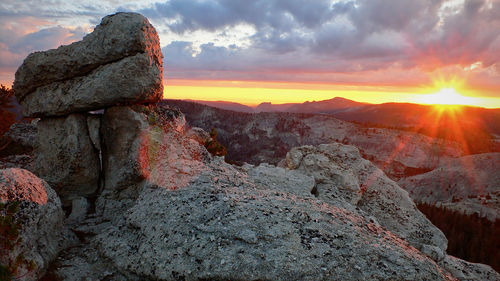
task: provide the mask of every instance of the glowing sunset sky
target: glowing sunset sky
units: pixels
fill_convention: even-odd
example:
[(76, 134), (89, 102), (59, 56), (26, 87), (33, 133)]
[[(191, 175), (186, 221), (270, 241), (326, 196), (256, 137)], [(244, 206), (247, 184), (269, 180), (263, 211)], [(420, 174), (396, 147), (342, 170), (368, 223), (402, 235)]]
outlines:
[(159, 1), (117, 0), (82, 1), (48, 0), (27, 1), (19, 0), (1, 0), (0, 5), (0, 82), (9, 85), (13, 82), (15, 70), (30, 52), (53, 48), (79, 40), (93, 29), (103, 16), (120, 11), (132, 11), (144, 14), (158, 30), (165, 59), (165, 97), (172, 98), (234, 101), (249, 104), (257, 104), (264, 101), (279, 103), (329, 99), (338, 96), (360, 101), (379, 103), (392, 101), (407, 102), (425, 102), (424, 94), (444, 93), (441, 88), (453, 88), (471, 104), (489, 107), (500, 107), (500, 0), (307, 0), (163, 0)]

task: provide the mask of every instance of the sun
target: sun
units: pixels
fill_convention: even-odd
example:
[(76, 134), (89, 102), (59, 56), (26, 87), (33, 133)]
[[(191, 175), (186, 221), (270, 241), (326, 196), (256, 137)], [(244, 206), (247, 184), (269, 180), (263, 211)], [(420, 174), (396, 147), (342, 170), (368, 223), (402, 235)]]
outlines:
[(460, 94), (453, 88), (441, 88), (438, 92), (431, 94), (425, 95), (419, 98), (418, 102), (423, 104), (440, 105), (472, 105), (476, 103), (474, 98), (464, 96)]

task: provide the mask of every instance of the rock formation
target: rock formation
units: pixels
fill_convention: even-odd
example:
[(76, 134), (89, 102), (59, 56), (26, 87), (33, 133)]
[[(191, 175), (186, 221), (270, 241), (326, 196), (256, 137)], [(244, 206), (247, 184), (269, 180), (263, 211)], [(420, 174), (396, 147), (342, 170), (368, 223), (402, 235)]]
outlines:
[(80, 196), (89, 196), (95, 193), (98, 188), (100, 173), (100, 165), (98, 151), (94, 148), (89, 135), (89, 131), (87, 123), (87, 115), (76, 113), (65, 117), (44, 118), (38, 122), (38, 137), (39, 143), (36, 149), (36, 157), (34, 165), (34, 170), (38, 176), (47, 181), (56, 191), (63, 200), (63, 204), (66, 205), (74, 199)]
[[(0, 265), (10, 265), (11, 269), (16, 267), (14, 262), (19, 261), (16, 274), (17, 280), (38, 280), (45, 272), (50, 262), (54, 260), (60, 251), (75, 242), (76, 237), (63, 225), (64, 216), (59, 198), (53, 189), (44, 181), (26, 170), (15, 168), (0, 170), (0, 206), (1, 228)], [(9, 232), (9, 228), (16, 231)], [(15, 208), (13, 204), (18, 204)]]
[(439, 206), (443, 206), (449, 209), (459, 211), (466, 214), (477, 214), (480, 216), (484, 216), (493, 221), (500, 218), (500, 174), (498, 171), (500, 167), (500, 153), (487, 153), (467, 156), (446, 161), (435, 169), (430, 172), (399, 180), (399, 185), (407, 190), (415, 201)]
[(64, 115), (71, 112), (94, 110), (125, 102), (133, 103), (137, 102), (142, 103), (158, 101), (161, 97), (163, 92), (162, 79), (162, 56), (157, 32), (145, 17), (134, 13), (118, 13), (104, 18), (92, 33), (88, 35), (81, 41), (49, 51), (32, 53), (24, 61), (17, 71), (13, 88), (17, 99), (23, 108), (23, 115), (33, 117)]
[(216, 128), (220, 142), (227, 148), (229, 160), (237, 162), (244, 162), (256, 165), (263, 163), (277, 164), (280, 160), (284, 158), (287, 152), (294, 147), (305, 145), (317, 145), (326, 143), (339, 142), (355, 146), (359, 149), (363, 157), (373, 162), (393, 180), (429, 171), (433, 169), (446, 159), (463, 156), (463, 151), (458, 143), (448, 141), (410, 132), (380, 128), (368, 128), (355, 124), (337, 119), (333, 116), (313, 114), (275, 113), (260, 113), (252, 114), (223, 110), (185, 101), (164, 100), (162, 104), (179, 107), (186, 116), (188, 123), (208, 131), (212, 128)]
[[(263, 164), (257, 167), (246, 165), (240, 168), (225, 163), (221, 158), (198, 154), (205, 149), (196, 142), (185, 129), (166, 129), (160, 138), (175, 157), (157, 157), (157, 173), (146, 178), (141, 185), (135, 187), (135, 196), (128, 190), (105, 190), (96, 202), (97, 213), (79, 226), (77, 230), (91, 238), (86, 243), (63, 254), (57, 263), (53, 274), (64, 279), (85, 277), (97, 280), (107, 279), (118, 280), (378, 280), (454, 280), (456, 276), (463, 280), (497, 280), (500, 276), (489, 267), (465, 262), (445, 255), (446, 240), (441, 232), (422, 216), (404, 191), (368, 161), (363, 159), (354, 147), (337, 144), (314, 147), (301, 147), (291, 151), (286, 162), (292, 169)], [(180, 123), (174, 119), (171, 128)]]
[[(281, 167), (268, 165), (236, 167), (225, 163), (221, 157), (211, 156), (202, 144), (208, 136), (198, 128), (190, 129), (180, 111), (154, 103), (161, 97), (161, 54), (155, 30), (143, 16), (131, 13), (119, 13), (105, 18), (95, 31), (79, 42), (53, 50), (30, 55), (16, 73), (15, 91), (26, 115), (39, 117), (35, 172), (52, 185), (66, 206), (72, 206), (71, 214), (65, 221), (79, 236), (81, 243), (62, 252), (52, 265), (45, 279), (58, 280), (374, 280), (472, 280), (498, 280), (500, 275), (487, 266), (472, 264), (446, 255), (447, 239), (415, 207), (405, 191), (361, 155), (356, 148), (340, 144), (298, 147), (289, 152)], [(41, 272), (57, 252), (52, 244), (29, 237), (35, 251), (50, 251), (40, 264)], [(49, 200), (57, 201), (54, 193), (41, 179), (31, 176), (30, 182), (44, 184), (47, 195), (40, 208), (50, 207)], [(62, 211), (55, 202), (54, 214), (46, 218), (48, 227), (56, 229), (62, 218)], [(9, 186), (1, 195), (9, 201), (24, 200), (32, 197), (12, 195)], [(43, 193), (43, 189), (26, 186), (34, 194)], [(33, 236), (47, 231), (34, 228)], [(87, 112), (102, 109), (103, 115)], [(418, 163), (425, 161), (414, 156)]]
[(287, 155), (285, 164), (289, 169), (298, 170), (313, 177), (315, 181), (315, 192), (318, 198), (332, 205), (343, 205), (345, 201), (371, 215), (383, 226), (408, 242), (413, 246), (427, 253), (426, 249), (432, 249), (432, 253), (437, 253), (436, 260), (440, 260), (443, 256), (446, 249), (447, 241), (443, 233), (431, 224), (424, 215), (420, 213), (406, 191), (402, 189), (369, 161), (362, 158), (357, 148), (336, 143), (321, 145), (317, 147), (306, 146), (292, 149)]
[[(162, 79), (163, 65), (158, 35), (148, 20), (141, 15), (133, 13), (119, 13), (105, 17), (95, 30), (81, 41), (52, 50), (30, 54), (16, 72), (14, 91), (22, 107), (23, 114), (28, 117), (42, 117), (38, 124), (38, 143), (34, 168), (35, 173), (44, 179), (56, 190), (65, 206), (70, 206), (73, 200), (82, 197), (91, 197), (96, 193), (102, 180), (110, 185), (119, 185), (121, 180), (130, 185), (135, 179), (131, 179), (125, 174), (107, 173), (108, 177), (104, 179), (102, 163), (117, 164), (123, 170), (141, 165), (139, 157), (132, 159), (132, 155), (120, 162), (114, 162), (115, 154), (103, 154), (103, 147), (109, 151), (130, 148), (126, 142), (133, 142), (138, 135), (132, 135), (131, 139), (123, 140), (124, 147), (113, 147), (119, 143), (101, 143), (116, 140), (110, 137), (116, 124), (125, 121), (125, 125), (133, 125), (135, 116), (116, 116), (114, 106), (156, 103), (161, 99), (163, 92)], [(106, 110), (101, 125), (101, 116), (87, 113), (87, 111)], [(129, 118), (128, 123), (122, 118)], [(136, 132), (146, 129), (141, 127)]]

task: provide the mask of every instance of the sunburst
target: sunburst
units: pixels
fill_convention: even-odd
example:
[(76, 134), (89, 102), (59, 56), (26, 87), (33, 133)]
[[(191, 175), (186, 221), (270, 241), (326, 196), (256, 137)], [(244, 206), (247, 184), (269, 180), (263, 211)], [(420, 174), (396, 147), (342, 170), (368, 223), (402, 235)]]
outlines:
[(454, 88), (441, 88), (439, 91), (434, 93), (425, 95), (420, 98), (418, 102), (423, 104), (442, 105), (475, 105), (475, 99), (471, 97), (467, 97), (462, 95)]

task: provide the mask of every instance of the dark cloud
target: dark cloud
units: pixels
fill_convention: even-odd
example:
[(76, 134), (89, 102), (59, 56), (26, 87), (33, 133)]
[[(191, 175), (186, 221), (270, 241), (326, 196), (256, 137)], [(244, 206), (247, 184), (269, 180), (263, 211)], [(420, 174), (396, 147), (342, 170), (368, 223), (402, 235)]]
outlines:
[(320, 25), (331, 16), (332, 11), (330, 1), (326, 0), (317, 0), (313, 1), (307, 0), (257, 0), (253, 1), (243, 0), (221, 0), (217, 1), (213, 0), (202, 1), (192, 0), (172, 0), (162, 3), (155, 3), (152, 8), (142, 10), (143, 13), (152, 18), (170, 20), (177, 20), (172, 24), (168, 24), (171, 30), (178, 33), (182, 33), (200, 29), (212, 31), (223, 27), (236, 25), (242, 23), (251, 24), (259, 29), (268, 26), (283, 31), (291, 30), (296, 27), (314, 28)]

